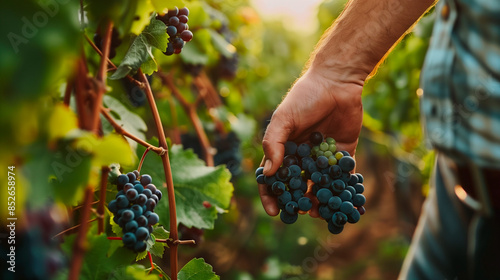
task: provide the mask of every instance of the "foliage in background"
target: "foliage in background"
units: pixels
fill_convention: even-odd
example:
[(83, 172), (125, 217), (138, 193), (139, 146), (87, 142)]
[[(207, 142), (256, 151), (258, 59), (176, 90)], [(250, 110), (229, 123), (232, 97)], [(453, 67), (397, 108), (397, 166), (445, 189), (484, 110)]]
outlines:
[[(179, 55), (167, 56), (162, 54), (165, 42), (156, 45), (149, 43), (139, 47), (141, 59), (129, 61), (132, 68), (141, 65), (151, 73), (157, 69), (173, 81), (174, 88), (168, 86), (162, 76), (152, 73), (151, 83), (166, 133), (171, 142), (170, 150), (178, 203), (178, 221), (182, 239), (198, 239), (200, 246), (193, 248), (180, 247), (180, 263), (186, 267), (179, 279), (209, 279), (214, 276), (210, 267), (197, 257), (204, 257), (224, 279), (277, 279), (281, 277), (315, 279), (316, 270), (308, 271), (303, 263), (329, 235), (315, 220), (302, 218), (293, 226), (285, 226), (264, 214), (255, 186), (253, 171), (262, 158), (260, 140), (271, 113), (300, 72), (320, 34), (331, 24), (343, 7), (343, 1), (325, 0), (318, 10), (319, 29), (316, 34), (305, 36), (288, 29), (285, 23), (277, 21), (263, 21), (247, 0), (227, 1), (218, 0), (166, 1), (90, 1), (84, 1), (86, 12), (85, 31), (81, 31), (79, 4), (73, 1), (52, 1), (51, 11), (42, 8), (41, 1), (12, 2), (0, 11), (0, 16), (7, 24), (0, 25), (0, 92), (2, 99), (0, 106), (1, 147), (0, 164), (6, 166), (14, 164), (18, 167), (17, 214), (21, 217), (50, 205), (57, 209), (65, 229), (77, 225), (81, 214), (64, 209), (82, 204), (85, 185), (99, 186), (100, 166), (120, 163), (122, 173), (135, 169), (144, 148), (117, 135), (107, 120), (101, 120), (104, 137), (99, 138), (79, 129), (74, 98), (69, 109), (61, 105), (67, 81), (71, 77), (78, 57), (84, 52), (90, 74), (98, 72), (100, 57), (84, 39), (83, 33), (92, 38), (105, 16), (113, 18), (123, 42), (116, 50), (115, 65), (122, 65), (129, 48), (151, 22), (150, 11), (161, 12), (166, 5), (186, 6), (190, 8), (189, 27), (194, 36)], [(385, 146), (385, 153), (397, 159), (414, 165), (421, 171), (423, 180), (429, 176), (432, 159), (424, 143), (419, 120), (417, 89), (420, 72), (433, 19), (427, 16), (393, 52), (366, 86), (363, 95), (365, 113), (363, 139)], [(82, 273), (82, 279), (101, 279), (106, 274), (112, 279), (143, 279), (150, 265), (146, 258), (133, 265), (135, 256), (119, 246), (120, 242), (106, 240), (114, 232), (108, 223), (105, 235), (96, 235), (96, 228), (91, 226), (88, 239), (89, 247)], [(103, 102), (120, 126), (144, 140), (157, 145), (151, 114), (143, 91), (124, 80), (109, 80)], [(205, 165), (203, 150), (189, 111), (173, 93), (176, 88), (195, 112), (212, 148), (233, 133), (239, 141), (226, 161), (213, 148), (214, 161), (225, 165), (210, 167)], [(143, 167), (144, 173), (152, 174), (158, 187), (165, 183), (159, 158), (149, 153)], [(388, 244), (379, 251), (381, 264), (388, 258), (401, 259), (401, 245)], [(155, 272), (148, 277), (155, 280), (169, 265), (162, 251), (155, 259)], [(167, 199), (158, 206), (162, 225), (169, 226)], [(69, 259), (75, 234), (70, 231), (62, 246)], [(117, 193), (108, 184), (107, 202)], [(208, 278), (188, 278), (199, 270)], [(7, 215), (3, 206), (0, 212), (3, 221)], [(394, 254), (383, 253), (396, 246)], [(96, 272), (98, 265), (105, 262), (106, 266)], [(6, 174), (2, 172), (0, 180), (6, 182)], [(48, 16), (46, 22), (40, 15), (40, 11)], [(29, 229), (31, 225), (26, 224), (19, 228)], [(1, 200), (6, 200), (2, 191)]]

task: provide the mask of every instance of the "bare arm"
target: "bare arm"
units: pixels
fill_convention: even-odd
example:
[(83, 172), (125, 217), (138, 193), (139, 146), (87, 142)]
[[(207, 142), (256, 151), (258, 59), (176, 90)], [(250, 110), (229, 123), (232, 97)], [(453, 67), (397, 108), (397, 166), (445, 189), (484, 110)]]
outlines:
[(346, 82), (354, 82), (362, 85), (367, 77), (390, 49), (418, 20), (435, 2), (435, 0), (351, 0), (346, 5), (345, 9), (334, 23), (325, 33), (311, 56), (311, 67), (316, 69), (318, 73), (334, 74), (339, 75)]
[[(292, 87), (283, 101), (276, 110), (267, 129), (262, 143), (265, 155), (263, 162), (265, 176), (274, 174), (282, 163), (285, 141), (292, 140), (299, 143), (306, 141), (311, 132), (318, 131), (337, 140), (337, 148), (354, 154), (362, 124), (362, 114), (361, 93), (365, 80), (390, 49), (425, 12), (434, 4), (434, 0), (351, 0), (342, 13), (332, 26), (327, 30), (311, 56), (308, 68)], [(277, 215), (279, 211), (275, 197), (267, 195), (265, 186), (259, 184), (259, 190), (264, 208), (269, 215)]]

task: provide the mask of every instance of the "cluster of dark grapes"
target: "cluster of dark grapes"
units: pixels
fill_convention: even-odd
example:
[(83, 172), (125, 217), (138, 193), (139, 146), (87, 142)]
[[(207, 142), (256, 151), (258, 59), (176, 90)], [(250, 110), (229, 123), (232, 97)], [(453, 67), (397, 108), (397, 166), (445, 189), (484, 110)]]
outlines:
[(288, 141), (285, 145), (285, 155), (282, 164), (274, 176), (264, 176), (262, 166), (256, 169), (256, 178), (258, 183), (267, 185), (269, 193), (276, 196), (281, 210), (280, 217), (283, 222), (287, 224), (293, 223), (297, 220), (299, 211), (307, 212), (312, 209), (313, 204), (311, 199), (304, 194), (308, 191), (318, 200), (318, 211), (320, 216), (327, 221), (329, 231), (334, 234), (341, 233), (346, 223), (356, 223), (365, 212), (364, 205), (366, 201), (364, 194), (363, 177), (360, 173), (351, 174), (355, 167), (355, 159), (346, 151), (337, 151), (336, 143), (333, 138), (324, 138), (320, 132), (313, 132), (309, 139), (312, 146), (307, 143), (298, 144)]
[[(55, 276), (68, 265), (68, 259), (61, 249), (61, 245), (63, 240), (62, 235), (55, 236), (69, 226), (66, 211), (57, 207), (51, 203), (40, 208), (34, 209), (27, 208), (23, 214), (24, 226), (20, 227), (18, 223), (15, 228), (9, 228), (10, 221), (0, 231), (1, 240), (0, 245), (0, 260), (8, 267), (15, 267), (14, 273), (8, 270), (7, 268), (0, 272), (0, 279), (51, 279)], [(9, 234), (9, 230), (15, 231), (16, 235)]]
[(186, 7), (179, 9), (176, 6), (174, 9), (170, 9), (166, 14), (155, 17), (163, 22), (167, 25), (166, 31), (169, 36), (169, 42), (166, 51), (163, 53), (166, 55), (178, 54), (181, 52), (185, 42), (191, 41), (193, 37), (193, 33), (189, 30), (188, 21), (189, 10)]
[(239, 58), (237, 53), (234, 53), (231, 57), (227, 58), (229, 57), (222, 56), (217, 65), (217, 70), (219, 77), (229, 80), (235, 79), (238, 68), (239, 62)]
[[(111, 59), (115, 57), (116, 55), (116, 49), (122, 42), (123, 41), (119, 38), (119, 34), (118, 32), (114, 27), (112, 31), (112, 32), (110, 48), (108, 57)], [(103, 38), (102, 38), (100, 30), (96, 30), (98, 31), (94, 34), (93, 40), (98, 49), (102, 51)]]
[(135, 171), (126, 174), (122, 174), (117, 177), (116, 183), (118, 192), (115, 199), (108, 204), (108, 209), (114, 214), (113, 221), (121, 227), (124, 233), (122, 239), (124, 246), (136, 252), (143, 252), (147, 247), (146, 241), (150, 236), (153, 230), (153, 225), (157, 224), (159, 220), (159, 216), (153, 212), (163, 193), (153, 184), (151, 176), (146, 174), (140, 175), (136, 169)]
[[(229, 57), (222, 55), (216, 66), (217, 76), (223, 79), (230, 80), (234, 79), (236, 76), (239, 64), (239, 57), (237, 51)], [(219, 34), (221, 34), (227, 42), (232, 43), (235, 37), (234, 32), (230, 30), (228, 23), (223, 23), (219, 29), (217, 30)]]
[(220, 135), (216, 135), (215, 142), (215, 147), (217, 152), (214, 156), (214, 165), (225, 164), (227, 168), (231, 173), (233, 177), (238, 176), (241, 172), (241, 163), (243, 156), (242, 156), (240, 147), (241, 141), (235, 133), (231, 131), (225, 136)]
[[(121, 81), (125, 91), (131, 104), (135, 107), (139, 107), (144, 105), (145, 104), (147, 99), (146, 96), (144, 89), (140, 86), (131, 81), (127, 78), (124, 78), (119, 81)], [(152, 76), (150, 75), (146, 75), (148, 81), (151, 86), (152, 80)], [(139, 79), (137, 75), (133, 77), (138, 80), (140, 80)]]

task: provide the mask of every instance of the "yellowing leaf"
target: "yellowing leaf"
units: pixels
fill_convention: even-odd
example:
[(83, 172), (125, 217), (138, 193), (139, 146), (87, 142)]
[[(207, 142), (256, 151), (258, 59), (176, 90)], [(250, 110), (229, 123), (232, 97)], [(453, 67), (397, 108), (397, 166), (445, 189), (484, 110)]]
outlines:
[(94, 156), (100, 166), (107, 165), (117, 162), (128, 167), (134, 163), (134, 156), (128, 145), (127, 141), (120, 136), (116, 134), (109, 134), (102, 138), (96, 146), (94, 152), (95, 152)]
[(102, 138), (98, 138), (94, 134), (86, 133), (77, 139), (75, 145), (76, 150), (80, 151), (80, 153), (88, 153), (93, 155), (93, 165), (98, 167), (106, 165), (107, 166), (113, 163), (120, 163), (121, 165), (130, 166), (134, 163), (135, 157), (130, 148), (126, 140), (119, 135), (115, 134), (111, 134), (107, 135)]
[(49, 141), (56, 140), (56, 139), (65, 137), (69, 132), (77, 128), (77, 118), (74, 113), (71, 109), (62, 104), (55, 105), (55, 107), (49, 119), (48, 123), (48, 127)]
[(140, 1), (140, 2), (137, 7), (137, 9), (135, 13), (135, 18), (139, 20), (133, 20), (130, 30), (133, 33), (137, 35), (141, 33), (146, 26), (150, 23), (150, 18), (149, 16), (154, 8), (151, 2), (152, 1)]
[(184, 1), (180, 0), (171, 0), (167, 1), (163, 0), (151, 0), (151, 2), (154, 7), (155, 11), (161, 14), (166, 13), (169, 8), (171, 8), (176, 7), (181, 8), (185, 6)]

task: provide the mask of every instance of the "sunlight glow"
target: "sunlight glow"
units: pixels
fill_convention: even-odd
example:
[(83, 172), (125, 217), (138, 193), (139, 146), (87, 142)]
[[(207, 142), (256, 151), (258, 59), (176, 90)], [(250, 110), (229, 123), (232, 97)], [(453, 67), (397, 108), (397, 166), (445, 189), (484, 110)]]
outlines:
[(283, 21), (288, 28), (305, 33), (313, 33), (319, 25), (316, 18), (318, 6), (324, 1), (322, 0), (275, 0), (271, 1), (265, 0), (252, 0), (252, 4), (264, 20), (276, 19)]

